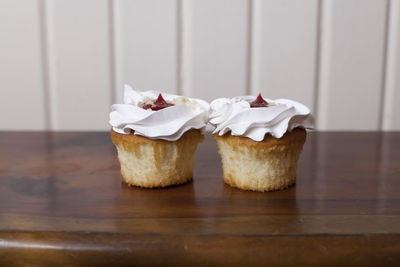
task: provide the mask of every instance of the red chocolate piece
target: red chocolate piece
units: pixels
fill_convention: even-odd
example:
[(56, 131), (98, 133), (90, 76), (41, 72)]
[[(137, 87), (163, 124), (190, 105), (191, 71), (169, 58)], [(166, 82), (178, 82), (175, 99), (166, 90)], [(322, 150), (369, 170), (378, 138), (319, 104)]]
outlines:
[(264, 107), (268, 107), (268, 102), (266, 102), (262, 97), (260, 92), (259, 94), (255, 100), (251, 102), (250, 103), (250, 107), (253, 108)]
[(173, 106), (174, 104), (169, 103), (162, 97), (161, 93), (160, 93), (157, 99), (151, 103), (146, 103), (148, 104), (142, 103), (140, 106), (144, 109), (151, 109), (154, 111), (160, 110), (167, 107)]

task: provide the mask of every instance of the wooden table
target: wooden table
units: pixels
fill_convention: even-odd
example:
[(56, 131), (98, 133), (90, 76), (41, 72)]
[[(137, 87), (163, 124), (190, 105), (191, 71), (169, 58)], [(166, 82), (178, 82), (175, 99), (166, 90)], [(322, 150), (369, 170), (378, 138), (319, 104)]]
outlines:
[(212, 136), (208, 135), (197, 151), (194, 181), (182, 186), (155, 190), (130, 188), (121, 182), (116, 152), (107, 133), (93, 133), (1, 132), (0, 137), (0, 265), (21, 264), (124, 264), (174, 264), (187, 265), (200, 264), (247, 265), (330, 264), (400, 265), (400, 133), (326, 133), (318, 132), (309, 134), (299, 164), (297, 185), (286, 190), (267, 193), (244, 191), (223, 184), (220, 160)]

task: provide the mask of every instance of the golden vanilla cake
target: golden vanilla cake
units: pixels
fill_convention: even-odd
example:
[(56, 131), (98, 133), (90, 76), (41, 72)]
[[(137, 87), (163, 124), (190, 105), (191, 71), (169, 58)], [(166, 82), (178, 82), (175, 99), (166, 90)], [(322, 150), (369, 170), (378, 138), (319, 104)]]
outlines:
[(123, 104), (114, 104), (110, 113), (111, 139), (117, 150), (123, 180), (130, 185), (148, 188), (161, 187), (182, 184), (192, 179), (194, 166), (194, 156), (198, 143), (203, 140), (205, 128), (208, 120), (209, 104), (202, 100), (153, 91), (142, 92), (133, 90), (129, 85), (125, 85)]
[(210, 103), (211, 108), (209, 121), (215, 128), (213, 133), (218, 146), (218, 150), (222, 160), (224, 182), (234, 187), (246, 190), (261, 191), (269, 191), (285, 189), (296, 182), (297, 163), (306, 139), (306, 129), (313, 128), (313, 118), (308, 108), (304, 105), (295, 101), (284, 99), (271, 100), (265, 99), (259, 93), (258, 97), (250, 96), (243, 96), (230, 99), (226, 98), (219, 98)]

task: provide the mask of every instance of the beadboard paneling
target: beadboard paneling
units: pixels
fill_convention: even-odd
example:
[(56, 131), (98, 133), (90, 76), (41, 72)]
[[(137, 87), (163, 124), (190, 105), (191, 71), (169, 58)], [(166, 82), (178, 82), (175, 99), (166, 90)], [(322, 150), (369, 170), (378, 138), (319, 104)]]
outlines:
[(285, 0), (280, 1), (270, 0), (255, 0), (253, 5), (252, 42), (252, 66), (251, 91), (254, 96), (260, 92), (266, 97), (274, 99), (279, 98), (287, 98), (296, 100), (301, 102), (312, 108), (314, 103), (314, 95), (316, 75), (316, 68), (318, 16), (318, 0), (297, 1)]
[(61, 0), (57, 1), (47, 1), (49, 55), (50, 83), (50, 91), (52, 99), (52, 125), (55, 130), (72, 130), (76, 129), (87, 130), (103, 130), (107, 128), (108, 117), (111, 101), (111, 92), (112, 83), (110, 79), (109, 12), (107, 0)]
[[(139, 0), (135, 1), (127, 0), (119, 0), (116, 6), (117, 21), (119, 30), (116, 33), (116, 49), (121, 49), (117, 53), (117, 63), (121, 72), (121, 82), (127, 83), (140, 90), (159, 90), (173, 93), (177, 93), (177, 81), (178, 77), (177, 72), (177, 0)], [(122, 101), (122, 87), (117, 87), (117, 101)]]
[(248, 13), (249, 1), (241, 0), (210, 0), (198, 1), (188, 0), (182, 2), (183, 22), (184, 26), (183, 35), (183, 94), (198, 97), (210, 101), (218, 97), (231, 97), (245, 94), (247, 85), (247, 68), (248, 60), (247, 55)]
[(383, 108), (383, 130), (400, 130), (400, 1), (395, 0), (390, 3), (388, 38), (387, 63), (386, 73)]
[(128, 83), (140, 90), (156, 89), (201, 98), (210, 101), (218, 97), (263, 93), (265, 97), (295, 99), (311, 107), (316, 117), (318, 130), (400, 130), (400, 0), (307, 0), (301, 1), (245, 0), (35, 0), (0, 0), (0, 115), (0, 130), (108, 130), (108, 114), (112, 103), (122, 103), (123, 83)]
[(319, 100), (319, 104), (317, 117), (319, 129), (326, 130), (378, 130), (380, 123), (380, 109), (383, 74), (385, 39), (386, 1), (366, 0), (328, 0), (322, 2), (322, 31)]
[(39, 1), (35, 0), (17, 0), (13, 1), (0, 1), (0, 115), (0, 130), (40, 130), (45, 129), (46, 123), (45, 118), (44, 89), (41, 55), (41, 40), (39, 9)]

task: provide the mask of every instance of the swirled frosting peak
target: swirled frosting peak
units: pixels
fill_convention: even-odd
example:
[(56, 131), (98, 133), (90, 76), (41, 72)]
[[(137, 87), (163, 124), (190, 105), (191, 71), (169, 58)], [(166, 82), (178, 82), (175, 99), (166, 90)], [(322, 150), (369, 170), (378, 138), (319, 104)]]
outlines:
[(161, 139), (171, 141), (176, 141), (187, 131), (191, 129), (200, 129), (203, 133), (208, 121), (209, 107), (208, 103), (200, 99), (188, 98), (171, 94), (161, 93), (166, 102), (173, 105), (158, 110), (146, 109), (142, 107), (143, 103), (148, 103), (157, 99), (161, 92), (151, 91), (142, 92), (133, 90), (129, 85), (125, 85), (124, 90), (124, 104), (116, 104), (112, 105), (112, 110), (110, 114), (110, 119), (109, 123), (114, 131), (123, 134), (130, 134), (133, 130), (135, 135), (139, 135), (154, 139)]
[(253, 96), (239, 96), (231, 99), (225, 98), (219, 98), (211, 102), (210, 107), (211, 107), (210, 118), (209, 122), (215, 127), (214, 134), (217, 133), (221, 136), (229, 132), (235, 136), (241, 136), (250, 138), (255, 141), (262, 141), (267, 133), (276, 138), (281, 138), (285, 132), (290, 131), (298, 126), (307, 129), (313, 129), (314, 121), (309, 109), (304, 105), (295, 101), (284, 99), (280, 99), (272, 100), (264, 98), (268, 106), (264, 107), (251, 108), (250, 103), (257, 99)]

